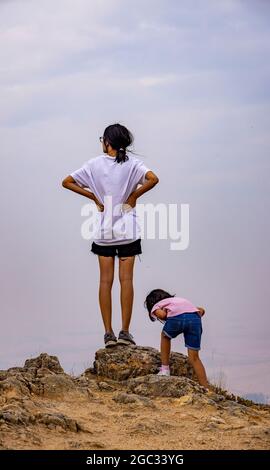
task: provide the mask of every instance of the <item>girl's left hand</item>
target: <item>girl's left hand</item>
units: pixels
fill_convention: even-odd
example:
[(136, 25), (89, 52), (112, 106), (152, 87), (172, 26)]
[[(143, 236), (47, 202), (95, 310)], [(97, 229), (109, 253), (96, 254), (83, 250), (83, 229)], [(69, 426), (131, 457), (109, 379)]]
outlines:
[(136, 206), (136, 201), (137, 199), (135, 195), (133, 194), (135, 193), (131, 193), (127, 200), (126, 199), (125, 204), (127, 204), (133, 208)]

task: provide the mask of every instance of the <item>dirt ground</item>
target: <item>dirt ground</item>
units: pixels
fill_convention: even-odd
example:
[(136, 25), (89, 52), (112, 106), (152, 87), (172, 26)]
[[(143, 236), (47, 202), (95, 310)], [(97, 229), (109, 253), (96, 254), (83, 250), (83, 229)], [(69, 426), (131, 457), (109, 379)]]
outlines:
[(0, 449), (133, 449), (173, 449), (269, 449), (270, 437), (270, 411), (236, 406), (231, 403), (227, 408), (217, 404), (205, 404), (197, 403), (189, 396), (178, 398), (154, 398), (146, 401), (131, 403), (118, 403), (114, 399), (116, 390), (97, 390), (88, 394), (69, 393), (64, 397), (55, 399), (33, 396), (24, 403), (25, 408), (33, 411), (37, 409), (49, 414), (64, 415), (75, 420), (79, 424), (79, 428), (76, 432), (54, 424), (30, 423), (26, 425), (2, 422), (0, 426)]

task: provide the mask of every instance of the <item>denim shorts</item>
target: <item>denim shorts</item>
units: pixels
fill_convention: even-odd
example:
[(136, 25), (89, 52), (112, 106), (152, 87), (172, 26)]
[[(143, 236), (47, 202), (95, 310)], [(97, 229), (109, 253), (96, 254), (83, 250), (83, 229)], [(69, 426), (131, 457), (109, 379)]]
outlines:
[(131, 257), (142, 253), (141, 242), (141, 238), (134, 241), (126, 244), (110, 245), (99, 245), (94, 242), (92, 242), (91, 252), (98, 255), (102, 256), (111, 257), (115, 257), (116, 255), (120, 258), (125, 257)]
[(171, 339), (176, 337), (183, 332), (185, 343), (185, 347), (189, 349), (200, 350), (201, 342), (202, 329), (202, 325), (201, 316), (196, 312), (191, 313), (184, 313), (171, 317), (167, 318), (162, 331), (163, 331), (164, 335)]

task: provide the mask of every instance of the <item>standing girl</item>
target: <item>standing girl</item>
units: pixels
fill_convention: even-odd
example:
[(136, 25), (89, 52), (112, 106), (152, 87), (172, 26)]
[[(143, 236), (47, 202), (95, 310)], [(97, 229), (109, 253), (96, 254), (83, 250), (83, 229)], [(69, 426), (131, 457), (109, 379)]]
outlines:
[[(136, 255), (142, 253), (141, 244), (140, 229), (136, 212), (136, 201), (140, 196), (154, 187), (159, 181), (157, 176), (140, 160), (132, 155), (126, 155), (132, 151), (126, 149), (133, 143), (133, 135), (126, 127), (117, 123), (107, 126), (101, 138), (103, 154), (89, 160), (80, 168), (72, 173), (63, 180), (62, 185), (66, 188), (86, 197), (94, 201), (98, 209), (98, 221), (92, 246), (91, 251), (98, 256), (100, 272), (99, 299), (100, 308), (105, 329), (104, 341), (106, 347), (113, 346), (119, 343), (127, 345), (135, 344), (133, 337), (129, 332), (129, 328), (131, 319), (134, 293), (133, 288), (133, 270)], [(120, 295), (122, 315), (122, 327), (117, 340), (112, 327), (112, 312), (111, 291), (114, 278), (115, 256), (119, 257), (119, 267)]]

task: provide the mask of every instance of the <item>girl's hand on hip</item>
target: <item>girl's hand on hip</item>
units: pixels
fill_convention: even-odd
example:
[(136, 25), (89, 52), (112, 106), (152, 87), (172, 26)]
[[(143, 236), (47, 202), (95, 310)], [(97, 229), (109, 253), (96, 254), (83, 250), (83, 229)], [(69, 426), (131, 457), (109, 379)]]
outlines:
[(96, 198), (95, 203), (97, 207), (98, 211), (103, 212), (104, 210), (104, 205), (98, 201)]
[(133, 208), (136, 206), (136, 202), (137, 198), (134, 194), (135, 193), (131, 193), (127, 200), (125, 201), (125, 205), (126, 204)]

